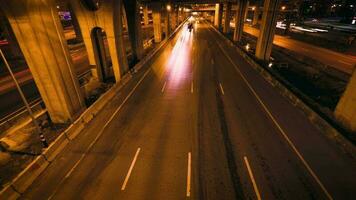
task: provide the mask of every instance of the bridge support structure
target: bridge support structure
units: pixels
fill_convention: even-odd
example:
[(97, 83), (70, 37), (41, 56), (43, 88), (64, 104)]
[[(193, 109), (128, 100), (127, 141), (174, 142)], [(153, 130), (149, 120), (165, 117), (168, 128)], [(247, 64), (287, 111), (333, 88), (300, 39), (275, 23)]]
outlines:
[(85, 108), (84, 102), (76, 75), (63, 32), (59, 17), (55, 15), (56, 11), (56, 5), (53, 0), (31, 1), (24, 3), (20, 0), (15, 0), (11, 1), (1, 1), (0, 5), (9, 21), (10, 24), (32, 74), (35, 82), (45, 104), (53, 123), (62, 123), (73, 122)]
[(152, 12), (153, 22), (154, 36), (154, 40), (157, 44), (158, 43), (162, 41), (162, 30), (161, 15), (162, 17), (161, 11), (162, 9), (160, 4), (156, 3), (152, 4)]
[(268, 61), (270, 58), (271, 53), (272, 49), (274, 36), (276, 28), (277, 18), (277, 16), (279, 9), (280, 0), (265, 0), (264, 4), (264, 8), (261, 25), (260, 32), (260, 34), (258, 38), (257, 43), (255, 55), (258, 59), (266, 61)]
[(94, 48), (92, 34), (93, 30), (100, 28), (105, 31), (107, 39), (110, 57), (111, 57), (112, 68), (116, 82), (120, 81), (122, 75), (128, 71), (128, 65), (127, 61), (126, 50), (124, 46), (123, 35), (123, 24), (124, 6), (122, 0), (109, 0), (101, 4), (97, 10), (90, 10), (87, 6), (83, 5), (80, 1), (69, 1), (77, 17), (78, 21), (82, 34), (84, 43), (86, 47), (88, 53), (89, 63), (96, 66), (97, 71), (101, 71), (99, 69), (101, 64), (98, 59), (97, 50)]
[(216, 27), (219, 29), (221, 29), (222, 23), (223, 6), (223, 4), (221, 3), (219, 3), (215, 5), (215, 10), (214, 25)]
[(223, 32), (226, 33), (230, 32), (230, 22), (231, 14), (232, 4), (230, 3), (225, 3), (225, 7), (226, 7), (225, 11), (224, 20)]
[(240, 42), (242, 37), (243, 30), (244, 24), (245, 18), (244, 20), (246, 10), (247, 8), (247, 0), (239, 0), (237, 6), (237, 8), (235, 16), (235, 28), (233, 37), (233, 41), (238, 42)]
[(133, 59), (136, 61), (140, 60), (143, 56), (144, 49), (143, 45), (142, 32), (141, 22), (140, 11), (140, 7), (137, 1), (138, 0), (124, 0), (124, 3), (126, 12), (128, 29), (132, 52)]

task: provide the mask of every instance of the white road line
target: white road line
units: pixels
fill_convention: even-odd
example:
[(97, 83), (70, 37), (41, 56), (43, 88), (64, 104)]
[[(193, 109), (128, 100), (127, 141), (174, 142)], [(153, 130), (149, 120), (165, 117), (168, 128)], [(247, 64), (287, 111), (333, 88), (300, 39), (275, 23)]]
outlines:
[(246, 165), (250, 178), (252, 182), (255, 193), (258, 200), (261, 200), (260, 192), (259, 192), (254, 176), (252, 171), (248, 160), (246, 156), (244, 156), (245, 165)]
[(338, 60), (338, 62), (348, 65), (352, 65), (352, 63), (347, 62), (340, 60)]
[(139, 81), (120, 105), (109, 119), (104, 125), (95, 138), (90, 144), (86, 150), (84, 154), (82, 154), (80, 158), (66, 175), (59, 183), (56, 187), (52, 194), (48, 199), (48, 200), (52, 199), (61, 185), (71, 174), (76, 168), (79, 164), (84, 158), (92, 147), (97, 141), (103, 133), (106, 128), (109, 124), (114, 118), (116, 114), (120, 111), (123, 106), (128, 100), (147, 75), (151, 68), (149, 68), (141, 78)]
[(194, 91), (194, 84), (192, 80), (191, 85), (191, 93), (195, 92)]
[(126, 176), (123, 184), (121, 188), (121, 190), (125, 190), (126, 186), (132, 172), (134, 166), (136, 162), (136, 161), (141, 149), (139, 148), (138, 148), (135, 155), (130, 167)]
[(333, 199), (332, 197), (320, 180), (303, 157), (289, 138), (285, 132), (281, 127), (270, 111), (268, 109), (259, 96), (250, 84), (242, 73), (237, 66), (226, 52), (221, 46), (218, 42), (217, 44), (224, 54), (232, 64), (244, 81), (245, 83), (254, 95), (265, 111), (271, 119), (278, 129), (287, 142), (296, 154), (306, 168), (307, 170), (315, 180), (317, 183), (321, 188), (328, 199)]
[(224, 95), (225, 94), (224, 91), (223, 87), (221, 83), (219, 83), (219, 86), (222, 94)]
[(166, 86), (166, 82), (165, 82), (161, 90), (162, 94), (164, 91)]
[(187, 175), (187, 181), (186, 196), (189, 197), (190, 197), (191, 191), (191, 152), (189, 152), (188, 155), (188, 160)]

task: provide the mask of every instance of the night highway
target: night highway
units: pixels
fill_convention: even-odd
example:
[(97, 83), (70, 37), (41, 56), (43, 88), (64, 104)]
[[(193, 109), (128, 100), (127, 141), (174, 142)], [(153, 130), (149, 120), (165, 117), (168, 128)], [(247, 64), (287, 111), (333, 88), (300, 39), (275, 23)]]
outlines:
[(300, 110), (291, 104), (257, 73), (235, 49), (204, 20), (194, 24), (194, 30), (190, 33), (185, 25), (176, 35), (115, 97), (84, 130), (77, 138), (66, 147), (20, 198), (25, 199), (152, 199), (256, 199), (354, 199), (356, 195), (356, 163), (354, 158), (345, 152), (311, 123)]

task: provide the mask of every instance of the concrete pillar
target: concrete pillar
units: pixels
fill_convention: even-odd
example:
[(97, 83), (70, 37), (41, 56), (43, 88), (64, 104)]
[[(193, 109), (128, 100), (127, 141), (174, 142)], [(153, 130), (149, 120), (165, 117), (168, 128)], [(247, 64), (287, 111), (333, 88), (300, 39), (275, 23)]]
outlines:
[(172, 9), (171, 13), (170, 17), (171, 16), (170, 20), (171, 22), (171, 30), (174, 30), (176, 28), (177, 24), (177, 14), (176, 16), (177, 13), (175, 9)]
[(139, 60), (143, 57), (143, 53), (144, 49), (143, 46), (142, 31), (141, 22), (140, 11), (139, 7), (137, 0), (124, 0), (124, 2), (127, 18), (128, 27), (129, 35), (132, 51), (132, 53), (134, 60)]
[(254, 26), (258, 24), (260, 11), (260, 6), (257, 4), (254, 8), (253, 18), (252, 21), (252, 25)]
[(144, 25), (147, 25), (145, 26), (149, 25), (149, 19), (148, 10), (148, 6), (144, 6), (143, 9), (143, 13)]
[(83, 111), (85, 107), (79, 86), (79, 82), (73, 69), (73, 64), (67, 47), (59, 17), (53, 14), (57, 12), (54, 0), (28, 1), (25, 3), (21, 0), (14, 0), (10, 1), (1, 1), (0, 5), (8, 19), (32, 74), (53, 123), (64, 123), (74, 121), (79, 114)]
[(95, 11), (91, 11), (86, 8), (80, 1), (69, 1), (77, 17), (78, 21), (82, 34), (84, 43), (86, 47), (87, 52), (90, 65), (95, 65), (97, 71), (101, 65), (96, 61), (96, 57), (92, 41), (91, 35), (92, 31), (96, 28), (102, 28), (106, 32), (110, 56), (111, 57), (112, 67), (116, 82), (118, 82), (121, 80), (121, 76), (128, 71), (128, 65), (126, 53), (126, 50), (124, 46), (123, 36), (123, 25), (124, 21), (122, 17), (124, 14), (124, 8), (122, 0), (107, 0), (101, 4), (99, 10)]
[(231, 8), (232, 7), (231, 3), (227, 3), (225, 4), (226, 8), (224, 17), (224, 21), (223, 32), (226, 33), (230, 32), (230, 24)]
[(339, 102), (335, 110), (335, 117), (344, 127), (350, 131), (355, 133), (356, 131), (356, 70), (354, 70), (353, 74), (348, 84), (346, 89)]
[(277, 19), (277, 15), (278, 13), (280, 0), (265, 0), (264, 4), (264, 8), (261, 25), (260, 34), (257, 41), (256, 52), (256, 57), (259, 59), (268, 61), (269, 60), (272, 49), (274, 36), (275, 32)]
[(237, 42), (241, 41), (243, 31), (244, 23), (244, 19), (245, 11), (247, 7), (247, 0), (239, 0), (237, 6), (237, 8), (235, 16), (235, 28), (234, 32), (233, 41)]
[(244, 17), (244, 23), (246, 21), (249, 9), (249, 1), (247, 1), (245, 12)]
[(215, 8), (215, 12), (214, 25), (216, 27), (219, 29), (221, 28), (222, 22), (223, 6), (223, 4), (219, 3), (221, 4), (216, 4)]
[(165, 38), (167, 38), (170, 34), (171, 30), (170, 29), (171, 26), (170, 23), (171, 25), (170, 20), (171, 16), (170, 12), (168, 12), (165, 8), (164, 15), (164, 26)]
[(76, 39), (77, 43), (79, 41), (83, 41), (82, 35), (78, 21), (74, 11), (70, 5), (68, 6), (71, 17), (71, 21), (76, 35)]
[(162, 32), (161, 15), (161, 6), (158, 4), (154, 4), (152, 8), (153, 23), (154, 35), (154, 40), (157, 44), (158, 43), (162, 41)]

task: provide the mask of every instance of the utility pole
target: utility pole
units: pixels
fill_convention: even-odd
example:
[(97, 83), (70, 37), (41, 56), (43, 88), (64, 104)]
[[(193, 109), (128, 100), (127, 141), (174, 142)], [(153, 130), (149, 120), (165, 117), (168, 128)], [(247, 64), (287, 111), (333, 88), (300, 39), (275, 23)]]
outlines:
[(4, 55), (2, 50), (0, 48), (0, 53), (3, 60), (7, 69), (9, 72), (16, 86), (19, 93), (32, 120), (39, 135), (41, 141), (44, 148), (48, 148), (48, 144), (43, 134), (42, 130), (37, 121), (30, 107), (24, 94), (11, 69)]

